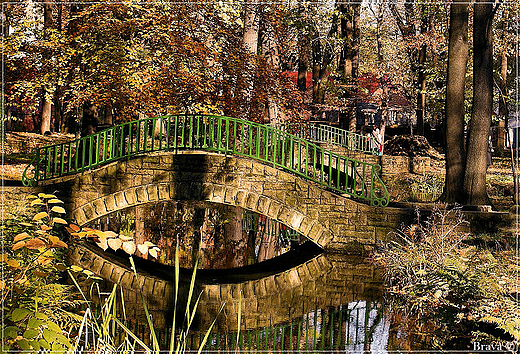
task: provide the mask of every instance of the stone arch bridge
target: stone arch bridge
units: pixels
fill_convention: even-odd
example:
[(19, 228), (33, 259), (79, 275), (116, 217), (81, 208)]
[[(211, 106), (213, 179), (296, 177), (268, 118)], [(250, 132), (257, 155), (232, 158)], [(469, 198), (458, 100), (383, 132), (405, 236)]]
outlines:
[[(342, 249), (352, 243), (370, 246), (381, 240), (406, 217), (400, 210), (384, 207), (388, 202), (388, 193), (379, 176), (380, 166), (370, 162), (360, 161), (334, 153), (302, 137), (269, 126), (227, 117), (196, 115), (182, 115), (151, 118), (123, 124), (71, 142), (40, 148), (35, 153), (33, 164), (35, 168), (33, 178), (25, 171), (23, 180), (25, 184), (38, 184), (47, 191), (56, 192), (63, 199), (70, 214), (80, 226), (110, 213), (130, 207), (156, 201), (177, 200), (195, 200), (232, 205), (265, 215), (290, 227), (323, 248)], [(349, 146), (361, 151), (366, 144), (365, 138), (345, 136), (341, 139)]]

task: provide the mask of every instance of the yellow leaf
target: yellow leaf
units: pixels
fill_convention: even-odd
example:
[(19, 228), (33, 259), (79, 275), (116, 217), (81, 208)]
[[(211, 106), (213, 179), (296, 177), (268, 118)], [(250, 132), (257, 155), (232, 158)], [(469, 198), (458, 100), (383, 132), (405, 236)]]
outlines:
[(35, 195), (29, 195), (28, 194), (27, 199), (34, 199), (39, 198)]
[(64, 219), (56, 217), (54, 217), (52, 221), (54, 223), (62, 224), (66, 225), (67, 223), (68, 222), (64, 220)]
[(21, 248), (25, 246), (25, 241), (20, 241), (16, 243), (12, 246), (12, 250), (16, 250)]
[(89, 270), (85, 269), (82, 271), (85, 275), (90, 276), (94, 275), (94, 272), (93, 272)]
[(35, 225), (28, 223), (24, 222), (20, 222), (20, 225), (25, 226), (31, 227)]
[(49, 226), (44, 224), (41, 224), (40, 226), (41, 230), (46, 231), (50, 230), (53, 228)]
[(30, 204), (31, 206), (38, 205), (43, 205), (45, 204), (41, 201), (43, 200), (37, 199), (33, 200)]
[(56, 242), (52, 244), (53, 249), (54, 248), (58, 248), (62, 247), (64, 248), (68, 248), (68, 245), (64, 242), (59, 240), (59, 241)]
[(83, 270), (84, 269), (80, 267), (75, 265), (71, 265), (70, 268), (71, 270), (75, 272), (79, 272)]
[(128, 242), (123, 242), (122, 247), (123, 251), (124, 251), (128, 254), (134, 254), (136, 250), (136, 246), (134, 242), (132, 241), (126, 241)]
[(13, 242), (17, 242), (21, 240), (23, 240), (27, 238), (32, 237), (30, 235), (25, 232), (24, 232), (22, 233), (21, 233), (15, 236)]
[(157, 258), (158, 252), (158, 248), (151, 248), (153, 249), (149, 249), (149, 253), (152, 257)]
[(7, 262), (8, 258), (8, 254), (4, 253), (0, 255), (0, 262)]
[(20, 275), (22, 276), (16, 276), (14, 279), (16, 280), (13, 282), (17, 283), (22, 284), (26, 282), (27, 281), (27, 277), (24, 275)]
[(42, 257), (44, 258), (39, 258), (38, 264), (39, 262), (42, 265), (46, 265), (50, 264), (53, 260), (55, 258), (51, 257)]
[(39, 193), (38, 196), (39, 198), (50, 199), (57, 199), (55, 195), (42, 193)]
[(78, 232), (80, 231), (80, 227), (78, 225), (74, 224), (70, 223), (72, 224), (69, 224), (69, 226), (74, 232)]
[(66, 270), (68, 268), (65, 265), (60, 263), (61, 264), (56, 264), (56, 266), (55, 266), (57, 270), (62, 271)]
[(107, 242), (108, 246), (114, 250), (118, 250), (122, 245), (122, 241), (118, 238), (110, 238), (112, 239), (108, 239)]
[(3, 290), (5, 287), (4, 281), (2, 280), (0, 280), (0, 290)]
[(34, 221), (37, 221), (42, 219), (46, 217), (48, 217), (48, 216), (47, 212), (39, 212), (41, 213), (37, 213), (33, 218)]
[(137, 249), (144, 255), (146, 255), (148, 252), (148, 247), (144, 244), (139, 244), (141, 245), (137, 245)]
[(58, 199), (50, 199), (48, 202), (48, 203), (53, 204), (60, 203), (64, 203), (64, 202)]
[[(117, 238), (118, 236), (118, 234), (113, 231), (104, 231), (103, 234), (106, 238)], [(97, 231), (96, 234), (98, 234)]]
[(144, 242), (143, 244), (150, 248), (151, 247), (155, 246), (152, 242), (148, 241)]
[(59, 237), (50, 235), (49, 238), (50, 242), (53, 243), (54, 243), (60, 240)]
[(25, 247), (29, 249), (38, 249), (45, 246), (46, 245), (41, 239), (37, 238), (33, 238), (25, 243)]
[(131, 236), (129, 236), (121, 234), (120, 233), (119, 237), (122, 241), (126, 242), (128, 241), (132, 241), (133, 239), (133, 237)]
[(78, 233), (72, 233), (71, 235), (78, 237), (78, 238), (82, 238), (86, 237), (87, 233), (85, 232), (80, 232)]
[(11, 267), (15, 268), (19, 268), (20, 266), (19, 262), (18, 261), (14, 259), (11, 259), (7, 261), (6, 264)]
[(107, 240), (105, 239), (100, 239), (100, 241), (95, 243), (97, 244), (97, 245), (105, 251), (107, 251), (105, 250), (109, 248), (108, 247)]
[(51, 209), (51, 211), (59, 213), (65, 213), (65, 209), (62, 207), (57, 206), (53, 206)]

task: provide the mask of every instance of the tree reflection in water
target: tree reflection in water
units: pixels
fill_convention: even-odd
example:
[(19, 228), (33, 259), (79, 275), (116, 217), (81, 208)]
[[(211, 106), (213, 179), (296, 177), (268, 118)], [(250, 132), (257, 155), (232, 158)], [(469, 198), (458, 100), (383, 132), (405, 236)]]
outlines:
[[(158, 262), (167, 265), (174, 265), (174, 249), (178, 243), (180, 250), (180, 265), (187, 268), (192, 267), (199, 256), (199, 267), (206, 269), (221, 269), (239, 267), (264, 261), (283, 254), (303, 241), (299, 234), (282, 224), (265, 216), (250, 212), (238, 207), (197, 201), (163, 201), (129, 208), (102, 218), (91, 224), (90, 227), (134, 236), (136, 243), (151, 241), (161, 249)], [(149, 255), (142, 255), (138, 255), (146, 259)]]

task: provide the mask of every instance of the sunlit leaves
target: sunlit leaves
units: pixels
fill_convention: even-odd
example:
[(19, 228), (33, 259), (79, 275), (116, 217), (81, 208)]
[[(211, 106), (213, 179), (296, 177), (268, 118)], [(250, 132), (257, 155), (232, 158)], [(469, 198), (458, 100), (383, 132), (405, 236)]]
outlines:
[(46, 217), (48, 217), (48, 213), (46, 212), (40, 212), (36, 214), (33, 218), (34, 221), (38, 221)]

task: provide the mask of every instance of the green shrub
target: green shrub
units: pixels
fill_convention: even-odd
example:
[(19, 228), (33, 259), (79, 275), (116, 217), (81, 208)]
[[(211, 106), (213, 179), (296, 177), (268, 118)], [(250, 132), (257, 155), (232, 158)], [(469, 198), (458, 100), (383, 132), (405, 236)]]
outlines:
[[(436, 209), (425, 223), (418, 223), (399, 230), (395, 235), (395, 241), (388, 243), (374, 256), (375, 263), (383, 267), (384, 278), (393, 301), (393, 307), (408, 319), (413, 331), (427, 335), (431, 339), (428, 344), (443, 348), (459, 342), (459, 349), (466, 349), (463, 343), (467, 344), (471, 336), (476, 336), (482, 327), (480, 323), (487, 322), (508, 333), (500, 338), (499, 330), (489, 334), (495, 339), (507, 339), (508, 335), (516, 339), (520, 339), (519, 320), (515, 315), (518, 304), (511, 295), (516, 292), (514, 272), (518, 270), (509, 251), (494, 253), (487, 249), (466, 244), (469, 234), (462, 232), (464, 221), (459, 210), (442, 210)], [(466, 337), (466, 343), (460, 339)]]

